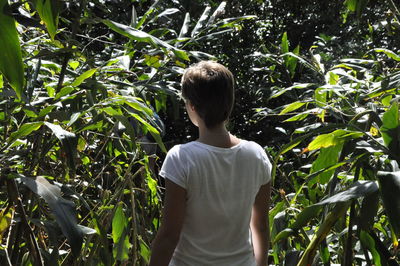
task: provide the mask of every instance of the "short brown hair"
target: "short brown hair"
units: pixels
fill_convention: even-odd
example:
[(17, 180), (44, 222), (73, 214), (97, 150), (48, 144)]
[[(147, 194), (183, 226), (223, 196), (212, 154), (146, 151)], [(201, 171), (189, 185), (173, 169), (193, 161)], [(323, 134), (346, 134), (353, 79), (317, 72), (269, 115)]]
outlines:
[(234, 101), (234, 78), (231, 72), (224, 66), (214, 61), (202, 61), (189, 67), (185, 72), (182, 78), (182, 95), (185, 100), (189, 100), (194, 107), (199, 116), (203, 119), (207, 128), (212, 128), (216, 126), (220, 123), (228, 120), (232, 110)]

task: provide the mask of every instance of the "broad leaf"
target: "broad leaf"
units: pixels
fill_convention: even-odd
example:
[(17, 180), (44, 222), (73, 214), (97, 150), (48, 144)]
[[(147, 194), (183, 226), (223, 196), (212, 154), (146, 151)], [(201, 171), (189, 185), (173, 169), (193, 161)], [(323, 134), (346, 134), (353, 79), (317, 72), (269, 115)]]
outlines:
[[(314, 173), (320, 170), (333, 165), (337, 163), (339, 158), (339, 155), (342, 149), (343, 145), (339, 144), (340, 145), (331, 146), (326, 148), (322, 148), (317, 158), (313, 163), (311, 168), (310, 173)], [(326, 184), (330, 179), (335, 170), (333, 168), (332, 170), (324, 172), (318, 175), (318, 177), (314, 179), (315, 181), (313, 182), (317, 182), (321, 184)], [(313, 184), (309, 183), (309, 187)]]
[(296, 110), (300, 108), (307, 103), (303, 102), (295, 101), (297, 102), (294, 102), (286, 106), (279, 114), (280, 115), (282, 115)]
[(78, 86), (85, 80), (91, 77), (97, 70), (97, 68), (92, 69), (88, 70), (76, 78), (74, 82), (70, 85), (73, 86)]
[(180, 31), (179, 36), (178, 38), (182, 38), (185, 37), (188, 32), (190, 24), (190, 14), (188, 13), (186, 13), (183, 24)]
[(110, 20), (102, 20), (102, 22), (113, 30), (121, 34), (122, 35), (134, 40), (141, 42), (145, 42), (150, 44), (156, 47), (160, 46), (167, 49), (171, 51), (178, 57), (189, 62), (189, 58), (186, 52), (182, 50), (176, 48), (164, 41), (160, 40), (160, 39), (145, 32), (126, 25), (121, 24)]
[(127, 229), (128, 222), (127, 218), (124, 213), (122, 206), (122, 204), (119, 204), (115, 212), (112, 222), (112, 238), (114, 243), (113, 254), (114, 258), (118, 261), (127, 261), (129, 258), (129, 249), (131, 248), (131, 244), (129, 243), (128, 232), (128, 227)]
[(45, 124), (61, 142), (63, 150), (65, 151), (69, 168), (73, 171), (75, 171), (76, 165), (75, 166), (75, 161), (77, 154), (77, 138), (75, 134), (65, 130), (60, 126), (47, 122), (45, 122)]
[(58, 26), (58, 24), (59, 16), (58, 18), (59, 10), (58, 0), (35, 0), (34, 3), (35, 3), (35, 7), (41, 19), (45, 24), (49, 34), (52, 40), (54, 40)]
[(43, 124), (43, 122), (34, 122), (30, 123), (26, 123), (21, 126), (18, 130), (13, 132), (7, 140), (7, 146), (9, 146), (13, 144), (13, 142), (20, 138), (22, 138), (29, 135), (30, 134), (34, 131), (38, 130)]
[(63, 233), (67, 238), (74, 254), (77, 256), (80, 252), (82, 246), (83, 238), (83, 234), (77, 223), (75, 206), (73, 202), (62, 198), (61, 193), (61, 189), (57, 186), (50, 184), (44, 177), (40, 176), (35, 177), (31, 178), (19, 175), (20, 180), (35, 193), (44, 199), (49, 206), (55, 217), (55, 218)]
[(14, 208), (12, 207), (10, 208), (6, 208), (1, 210), (0, 213), (0, 243), (2, 243), (3, 235), (8, 229), (10, 227), (14, 213)]
[(388, 49), (382, 48), (377, 48), (373, 49), (373, 51), (386, 54), (388, 57), (397, 61), (400, 61), (400, 55), (399, 55), (392, 51)]
[(357, 181), (350, 187), (346, 190), (338, 193), (315, 204), (308, 206), (297, 216), (295, 221), (290, 227), (291, 229), (296, 230), (300, 229), (304, 226), (313, 218), (317, 216), (323, 205), (330, 204), (345, 203), (357, 198), (364, 197), (378, 191), (378, 186), (376, 182), (372, 181)]
[(353, 131), (341, 129), (339, 129), (330, 133), (317, 136), (308, 146), (308, 150), (310, 151), (322, 148), (324, 148), (336, 145), (342, 144), (346, 141), (352, 139), (358, 138), (364, 135), (364, 133), (362, 132)]
[(8, 0), (0, 0), (0, 45), (1, 49), (0, 64), (0, 71), (8, 81), (13, 89), (14, 89), (18, 98), (22, 97), (25, 80), (24, 77), (24, 70), (23, 66), (21, 48), (17, 30), (16, 31), (15, 21), (11, 14), (6, 14), (5, 11), (9, 9), (8, 6)]
[(203, 12), (191, 33), (191, 36), (192, 38), (196, 36), (205, 25), (211, 9), (211, 7), (207, 6)]
[(363, 230), (361, 230), (360, 234), (360, 238), (361, 244), (371, 252), (375, 266), (381, 266), (381, 259), (379, 253), (376, 248), (374, 239), (365, 231)]
[(389, 149), (392, 153), (397, 154), (400, 148), (400, 131), (399, 110), (399, 106), (397, 102), (396, 102), (392, 104), (392, 105), (384, 114), (382, 120), (382, 125), (380, 128), (381, 133), (385, 144)]
[(391, 225), (397, 237), (400, 238), (400, 172), (386, 172), (380, 171), (377, 175), (379, 181), (380, 187), (380, 192), (384, 207), (388, 217)]

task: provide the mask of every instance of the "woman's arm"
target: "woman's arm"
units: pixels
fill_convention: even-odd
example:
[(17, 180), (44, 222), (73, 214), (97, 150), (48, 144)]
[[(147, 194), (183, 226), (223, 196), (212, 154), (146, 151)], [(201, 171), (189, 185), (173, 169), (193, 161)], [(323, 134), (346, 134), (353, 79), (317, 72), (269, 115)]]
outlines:
[(251, 227), (252, 237), (254, 252), (256, 260), (258, 266), (266, 266), (267, 264), (268, 253), (269, 245), (269, 225), (268, 214), (270, 202), (270, 196), (271, 182), (270, 182), (262, 186), (261, 186), (256, 196), (252, 211), (250, 227)]
[(184, 219), (186, 204), (186, 190), (178, 185), (167, 179), (166, 180), (165, 187), (166, 191), (162, 222), (152, 246), (152, 252), (149, 266), (167, 266), (169, 263), (179, 239)]

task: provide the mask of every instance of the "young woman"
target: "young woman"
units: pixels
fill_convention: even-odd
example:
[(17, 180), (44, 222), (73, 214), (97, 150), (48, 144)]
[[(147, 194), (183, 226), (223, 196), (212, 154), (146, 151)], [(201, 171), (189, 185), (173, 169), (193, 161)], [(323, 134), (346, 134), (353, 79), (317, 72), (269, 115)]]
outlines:
[(166, 191), (162, 223), (152, 247), (151, 266), (202, 266), (206, 265), (221, 266), (238, 266), (267, 265), (269, 234), (268, 215), (270, 196), (271, 165), (263, 148), (253, 142), (239, 139), (228, 132), (225, 125), (230, 115), (234, 101), (234, 79), (232, 73), (221, 64), (210, 61), (202, 61), (187, 69), (182, 79), (182, 93), (190, 120), (199, 129), (199, 138), (195, 141), (173, 147), (168, 153), (159, 175), (166, 179)]

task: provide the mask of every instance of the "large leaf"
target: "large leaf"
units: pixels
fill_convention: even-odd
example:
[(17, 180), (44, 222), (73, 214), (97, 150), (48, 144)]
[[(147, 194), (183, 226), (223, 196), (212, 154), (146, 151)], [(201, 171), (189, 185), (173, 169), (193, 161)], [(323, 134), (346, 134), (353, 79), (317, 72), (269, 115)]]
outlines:
[(8, 229), (10, 227), (14, 213), (14, 208), (5, 208), (7, 209), (2, 209), (0, 212), (0, 243), (2, 243), (3, 235)]
[[(339, 158), (339, 155), (342, 149), (343, 145), (339, 144), (340, 145), (336, 145), (321, 149), (319, 154), (317, 158), (313, 163), (311, 168), (310, 173), (314, 173), (318, 171), (327, 167), (329, 167), (337, 163)], [(333, 168), (332, 170), (326, 171), (319, 174), (317, 178), (313, 179), (316, 180), (313, 182), (317, 182), (321, 184), (326, 184), (329, 180), (335, 170)], [(313, 185), (309, 183), (309, 186)]]
[(214, 12), (210, 17), (210, 18), (207, 23), (207, 26), (209, 26), (213, 24), (217, 18), (224, 14), (226, 6), (226, 1), (224, 1), (220, 3), (220, 4)]
[(360, 238), (361, 244), (365, 247), (371, 252), (375, 266), (381, 266), (381, 259), (379, 253), (376, 248), (374, 239), (365, 231), (363, 230), (361, 230), (360, 234)]
[(400, 131), (399, 110), (399, 106), (397, 102), (396, 102), (392, 104), (392, 105), (384, 114), (382, 120), (382, 125), (380, 128), (381, 133), (385, 144), (389, 149), (392, 153), (397, 154), (400, 149)]
[(52, 40), (54, 40), (58, 26), (59, 15), (59, 9), (58, 0), (35, 0), (34, 3), (35, 3), (35, 7), (41, 19), (45, 24), (49, 34)]
[(350, 139), (353, 139), (358, 138), (364, 135), (364, 133), (362, 132), (353, 131), (341, 129), (338, 129), (330, 133), (317, 136), (307, 147), (309, 151), (332, 146), (341, 144)]
[(76, 78), (74, 82), (70, 85), (74, 86), (78, 86), (85, 80), (91, 77), (97, 70), (97, 68), (92, 69), (88, 70)]
[(7, 140), (7, 144), (5, 145), (9, 146), (13, 144), (17, 139), (22, 138), (28, 135), (34, 131), (38, 130), (43, 124), (43, 122), (34, 122), (30, 123), (26, 123), (22, 125), (18, 129), (18, 130), (13, 132)]
[(190, 14), (188, 13), (186, 13), (183, 24), (182, 25), (178, 38), (182, 38), (185, 37), (188, 32), (190, 24)]
[(102, 22), (113, 30), (122, 35), (134, 40), (141, 42), (145, 42), (150, 44), (156, 47), (160, 46), (166, 49), (171, 51), (178, 57), (189, 62), (189, 58), (186, 52), (177, 48), (158, 38), (148, 33), (134, 28), (129, 26), (125, 25), (109, 20), (103, 20)]
[(290, 112), (292, 112), (300, 108), (307, 103), (303, 102), (297, 101), (292, 103), (285, 106), (285, 108), (278, 114), (281, 115), (286, 114)]
[(22, 59), (22, 55), (18, 35), (15, 24), (15, 20), (10, 14), (6, 14), (4, 10), (7, 10), (8, 0), (0, 0), (0, 45), (1, 49), (0, 64), (0, 71), (8, 81), (13, 89), (14, 89), (18, 98), (21, 98), (25, 81), (24, 78), (24, 71)]
[(205, 26), (207, 18), (208, 18), (211, 8), (212, 7), (207, 6), (200, 17), (194, 28), (191, 33), (191, 36), (192, 38), (199, 34), (200, 30)]
[(69, 167), (74, 172), (76, 167), (75, 163), (75, 159), (77, 155), (77, 138), (75, 134), (65, 130), (60, 126), (48, 122), (44, 122), (45, 124), (53, 133), (60, 141), (63, 149), (67, 158), (67, 163)]
[(297, 265), (300, 266), (312, 265), (313, 260), (316, 253), (316, 251), (321, 243), (326, 237), (333, 226), (344, 214), (348, 208), (348, 203), (341, 203), (336, 205), (332, 211), (327, 215), (325, 219), (319, 227), (318, 230), (304, 252), (300, 260)]
[(129, 250), (131, 247), (128, 236), (128, 227), (127, 229), (128, 222), (127, 218), (124, 213), (122, 206), (122, 204), (119, 204), (114, 215), (112, 222), (112, 236), (114, 244), (113, 253), (114, 258), (118, 261), (127, 261), (129, 258)]
[(380, 171), (377, 175), (379, 181), (380, 187), (380, 192), (387, 215), (390, 223), (398, 239), (400, 236), (400, 171), (396, 172), (386, 172)]
[(300, 213), (297, 216), (294, 223), (290, 226), (289, 230), (284, 231), (282, 234), (278, 234), (274, 240), (274, 241), (278, 241), (290, 235), (296, 231), (303, 227), (312, 219), (316, 217), (323, 206), (329, 204), (340, 204), (347, 203), (352, 200), (357, 198), (364, 197), (378, 191), (378, 187), (377, 182), (371, 181), (363, 181), (359, 180), (361, 181), (356, 181), (353, 185), (346, 190), (338, 193), (315, 204), (308, 206)]
[(82, 246), (83, 238), (83, 233), (81, 229), (77, 223), (75, 206), (73, 202), (62, 198), (61, 193), (61, 189), (57, 186), (50, 184), (44, 177), (40, 176), (35, 177), (31, 178), (19, 175), (20, 180), (31, 190), (38, 195), (44, 199), (49, 206), (55, 217), (55, 218), (63, 233), (67, 238), (70, 244), (72, 251), (75, 256), (79, 255)]

